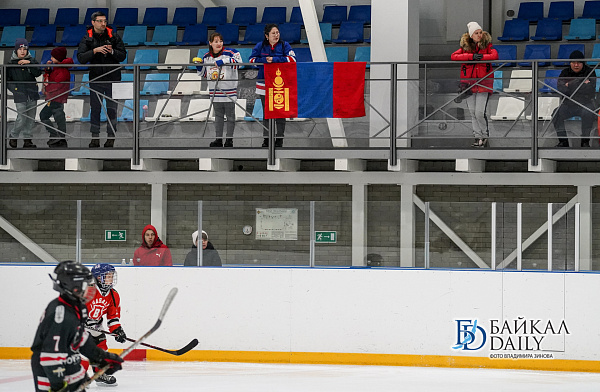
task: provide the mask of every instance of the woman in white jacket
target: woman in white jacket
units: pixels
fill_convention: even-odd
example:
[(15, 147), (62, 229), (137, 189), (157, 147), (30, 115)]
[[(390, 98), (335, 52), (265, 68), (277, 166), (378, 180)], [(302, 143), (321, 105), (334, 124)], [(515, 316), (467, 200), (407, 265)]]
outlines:
[[(222, 34), (215, 32), (210, 35), (209, 42), (209, 51), (203, 56), (203, 67), (197, 66), (199, 74), (208, 80), (209, 91), (215, 116), (216, 136), (216, 140), (210, 143), (210, 147), (233, 147), (233, 134), (235, 126), (235, 106), (237, 98), (238, 76), (238, 65), (227, 66), (223, 64), (243, 63), (240, 53), (237, 50), (224, 47)], [(225, 118), (227, 119), (226, 139), (223, 144), (223, 133)]]

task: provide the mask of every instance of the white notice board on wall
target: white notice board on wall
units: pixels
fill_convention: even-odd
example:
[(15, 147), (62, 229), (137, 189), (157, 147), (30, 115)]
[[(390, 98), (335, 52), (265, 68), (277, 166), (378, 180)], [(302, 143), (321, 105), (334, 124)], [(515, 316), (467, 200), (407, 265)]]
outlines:
[(256, 208), (256, 239), (263, 240), (297, 240), (298, 222), (298, 209), (268, 208), (269, 209)]

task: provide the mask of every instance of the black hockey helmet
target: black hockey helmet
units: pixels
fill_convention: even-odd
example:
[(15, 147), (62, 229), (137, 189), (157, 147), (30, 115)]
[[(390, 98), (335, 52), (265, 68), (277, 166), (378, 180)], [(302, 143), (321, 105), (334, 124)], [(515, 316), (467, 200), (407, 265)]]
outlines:
[(95, 294), (95, 288), (92, 274), (86, 266), (71, 260), (67, 260), (59, 263), (50, 276), (54, 283), (53, 288), (62, 295), (73, 300), (86, 303), (92, 300)]

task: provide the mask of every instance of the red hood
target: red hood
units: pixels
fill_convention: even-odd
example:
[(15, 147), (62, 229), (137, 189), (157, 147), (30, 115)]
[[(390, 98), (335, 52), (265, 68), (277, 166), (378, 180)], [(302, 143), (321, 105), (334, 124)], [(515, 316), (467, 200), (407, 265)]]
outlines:
[[(145, 226), (142, 232), (142, 247), (148, 248), (150, 249), (160, 247), (164, 243), (159, 239), (158, 234), (156, 229), (152, 224), (151, 226), (150, 224)], [(148, 246), (145, 241), (145, 237), (144, 239), (145, 234), (148, 230), (152, 230), (155, 234), (155, 238), (154, 242), (151, 247), (148, 247)]]

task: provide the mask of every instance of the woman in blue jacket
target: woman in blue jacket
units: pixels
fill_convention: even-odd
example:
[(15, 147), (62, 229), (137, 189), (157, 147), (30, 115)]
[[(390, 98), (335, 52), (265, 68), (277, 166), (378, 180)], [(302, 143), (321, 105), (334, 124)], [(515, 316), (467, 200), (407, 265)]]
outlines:
[[(280, 40), (280, 33), (277, 24), (267, 24), (264, 31), (265, 39), (256, 45), (253, 50), (249, 60), (252, 63), (271, 63), (296, 62), (295, 54), (288, 42)], [(265, 94), (264, 67), (259, 67), (258, 79), (256, 85), (256, 92), (261, 100), (263, 108), (265, 108)], [(276, 119), (276, 125), (277, 129), (275, 147), (282, 147), (285, 128), (285, 123), (286, 119)], [(262, 147), (268, 147), (268, 120), (263, 120), (263, 135), (265, 138)]]

